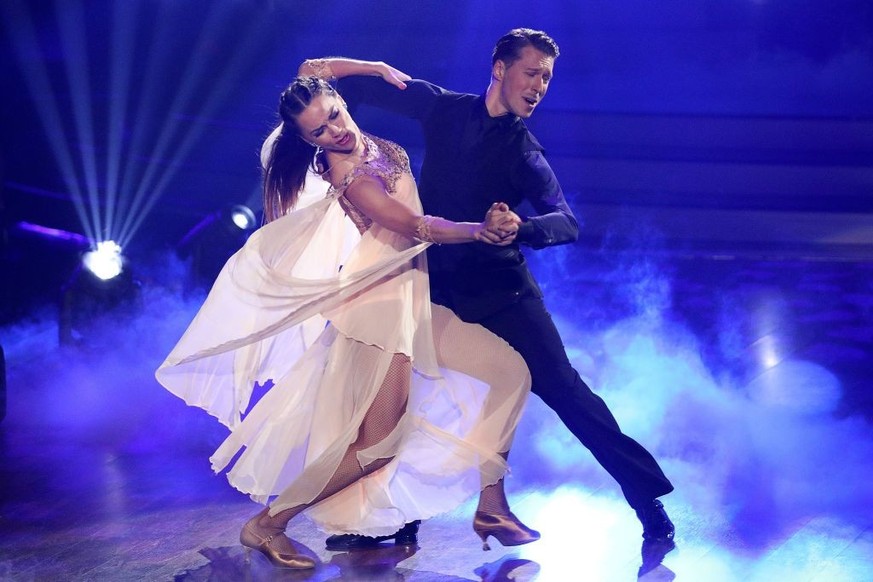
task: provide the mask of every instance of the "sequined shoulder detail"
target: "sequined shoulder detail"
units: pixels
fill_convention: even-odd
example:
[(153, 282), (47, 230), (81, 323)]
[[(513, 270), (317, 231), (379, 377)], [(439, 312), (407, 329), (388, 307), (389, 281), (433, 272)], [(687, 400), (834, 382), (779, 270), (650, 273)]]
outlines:
[(385, 186), (387, 193), (392, 197), (396, 192), (396, 183), (402, 174), (412, 174), (409, 159), (403, 148), (393, 142), (372, 136), (364, 135), (367, 151), (364, 161), (349, 172), (335, 190), (336, 195), (345, 212), (355, 224), (360, 232), (366, 231), (372, 224), (372, 220), (356, 207), (345, 196), (345, 191), (354, 180), (364, 175), (372, 176), (380, 179)]
[(397, 179), (404, 173), (411, 174), (410, 162), (406, 153), (399, 145), (384, 139), (364, 135), (364, 139), (367, 146), (367, 153), (363, 162), (351, 170), (344, 178), (337, 190), (343, 192), (357, 178), (363, 175), (369, 175), (380, 178), (385, 184), (389, 195), (394, 195)]

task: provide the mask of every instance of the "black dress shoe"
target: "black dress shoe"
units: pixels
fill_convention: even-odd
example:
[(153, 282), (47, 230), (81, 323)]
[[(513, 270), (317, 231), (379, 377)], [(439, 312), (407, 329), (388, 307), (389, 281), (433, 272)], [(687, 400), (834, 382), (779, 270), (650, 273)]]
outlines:
[(403, 528), (391, 535), (374, 537), (352, 534), (342, 534), (329, 536), (326, 541), (326, 549), (332, 551), (341, 551), (365, 549), (378, 547), (381, 542), (387, 541), (393, 539), (395, 545), (399, 545), (412, 546), (417, 544), (417, 535), (420, 523), (420, 519), (409, 523), (405, 524)]
[[(638, 571), (638, 579), (659, 567), (663, 567), (662, 563), (666, 555), (676, 547), (675, 542), (671, 539), (665, 540), (644, 540), (641, 547), (641, 551), (642, 563)], [(672, 581), (675, 577), (668, 579)], [(668, 568), (666, 572), (670, 572)]]
[(674, 525), (669, 518), (662, 503), (656, 499), (636, 510), (636, 514), (643, 526), (643, 536), (644, 540), (661, 541), (673, 540), (675, 531)]

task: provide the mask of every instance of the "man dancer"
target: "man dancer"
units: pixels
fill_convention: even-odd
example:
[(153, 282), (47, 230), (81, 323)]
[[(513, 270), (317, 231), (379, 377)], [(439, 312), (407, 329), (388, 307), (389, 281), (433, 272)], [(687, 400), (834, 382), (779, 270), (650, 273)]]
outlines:
[[(427, 250), (433, 302), (449, 307), (465, 321), (479, 323), (511, 344), (524, 357), (533, 378), (532, 391), (557, 413), (566, 426), (618, 482), (627, 501), (642, 523), (644, 539), (671, 542), (675, 530), (658, 498), (674, 489), (649, 452), (622, 432), (603, 400), (592, 392), (570, 363), (558, 332), (544, 304), (542, 293), (527, 267), (518, 242), (536, 249), (576, 241), (579, 228), (538, 142), (527, 129), (523, 120), (529, 118), (548, 90), (559, 48), (545, 32), (516, 28), (498, 40), (493, 52), (490, 84), (483, 96), (455, 93), (421, 80), (408, 80), (403, 91), (391, 85), (404, 85), (394, 78), (389, 85), (377, 77), (355, 76), (343, 78), (338, 88), (351, 107), (368, 104), (419, 120), (425, 137), (425, 154), (418, 186), (425, 213), (457, 221), (476, 220), (494, 202), (505, 202), (515, 209), (524, 199), (530, 202), (537, 214), (521, 219), (514, 244), (502, 248), (483, 244), (432, 246)], [(418, 524), (411, 522), (393, 536), (370, 538), (348, 534), (328, 537), (327, 548), (339, 550), (366, 547), (391, 538), (398, 544), (415, 544)]]

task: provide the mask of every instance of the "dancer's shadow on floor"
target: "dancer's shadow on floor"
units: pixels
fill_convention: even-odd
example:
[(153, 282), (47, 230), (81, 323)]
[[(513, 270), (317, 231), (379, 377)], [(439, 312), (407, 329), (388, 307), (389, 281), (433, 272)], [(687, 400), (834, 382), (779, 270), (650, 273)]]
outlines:
[[(294, 570), (275, 568), (263, 557), (252, 551), (251, 561), (247, 562), (241, 546), (210, 548), (203, 548), (199, 553), (208, 559), (209, 563), (201, 567), (176, 574), (173, 578), (175, 582), (278, 580), (296, 582), (334, 582), (345, 581), (368, 582), (392, 582), (405, 580), (405, 573), (398, 570), (398, 565), (415, 554), (418, 547), (385, 545), (373, 549), (336, 553), (326, 562), (319, 562), (315, 568), (307, 570)], [(510, 582), (535, 581), (541, 568), (537, 562), (509, 555), (476, 568), (474, 572), (482, 582)], [(664, 557), (676, 547), (672, 542), (647, 542), (641, 546), (642, 563), (638, 572), (638, 581), (643, 582), (669, 582), (675, 579), (675, 573), (662, 564)], [(318, 560), (317, 556), (311, 549), (295, 541), (297, 551)], [(465, 578), (445, 577), (446, 582)]]
[(531, 560), (518, 558), (512, 555), (508, 555), (501, 558), (493, 562), (485, 564), (475, 569), (474, 573), (479, 576), (482, 582), (523, 582), (536, 580), (540, 569), (539, 564)]
[[(313, 582), (325, 580), (325, 577), (335, 574), (335, 569), (330, 567), (327, 573), (323, 563), (318, 563), (315, 568), (303, 570), (284, 569), (273, 566), (266, 558), (255, 551), (251, 552), (250, 560), (246, 558), (245, 549), (239, 546), (213, 548), (205, 547), (198, 552), (209, 560), (208, 564), (176, 574), (173, 579), (176, 582), (193, 582), (197, 581), (224, 582), (267, 580), (277, 580), (293, 582), (309, 581)], [(292, 540), (296, 552), (311, 557), (319, 562), (318, 557), (311, 549), (300, 543)]]
[[(199, 553), (208, 559), (209, 563), (198, 568), (184, 571), (174, 576), (175, 582), (216, 581), (226, 582), (273, 580), (300, 582), (338, 582), (342, 581), (369, 582), (392, 582), (405, 580), (411, 571), (397, 566), (414, 555), (419, 547), (386, 545), (371, 549), (334, 553), (328, 561), (321, 561), (311, 549), (295, 541), (294, 545), (297, 552), (314, 558), (318, 562), (315, 568), (306, 570), (295, 570), (276, 568), (256, 552), (252, 552), (250, 564), (246, 562), (243, 549), (239, 546), (200, 549)], [(451, 576), (443, 576), (439, 580), (447, 582), (468, 580)], [(487, 578), (488, 582), (509, 579), (505, 578)]]
[(385, 544), (374, 548), (335, 553), (327, 564), (337, 567), (340, 571), (339, 576), (329, 578), (327, 582), (346, 581), (379, 582), (388, 582), (401, 581), (405, 579), (404, 574), (397, 570), (398, 565), (415, 554), (418, 549), (418, 546), (399, 546), (391, 544)]

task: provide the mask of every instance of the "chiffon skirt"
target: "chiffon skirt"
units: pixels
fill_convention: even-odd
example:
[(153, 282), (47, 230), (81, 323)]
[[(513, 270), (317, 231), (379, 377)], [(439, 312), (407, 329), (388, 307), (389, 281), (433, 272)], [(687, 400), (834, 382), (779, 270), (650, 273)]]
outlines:
[[(425, 247), (375, 225), (363, 235), (348, 257), (340, 257), (344, 216), (335, 198), (330, 198), (264, 226), (228, 262), (194, 321), (156, 374), (162, 384), (190, 404), (206, 409), (231, 429), (228, 437), (211, 457), (213, 470), (225, 471), (230, 484), (259, 502), (270, 504), (271, 513), (313, 502), (340, 469), (344, 457), (354, 444), (359, 468), (379, 461), (379, 468), (350, 486), (307, 509), (306, 514), (326, 532), (389, 535), (410, 520), (425, 519), (450, 510), (503, 477), (508, 467), (501, 453), (508, 451), (530, 388), (530, 376), (522, 359), (506, 342), (479, 326), (462, 322), (449, 309), (429, 303)], [(253, 382), (273, 384), (258, 401), (251, 399)], [(401, 375), (392, 364), (408, 362)], [(362, 442), (361, 435), (371, 433), (379, 436)]]

